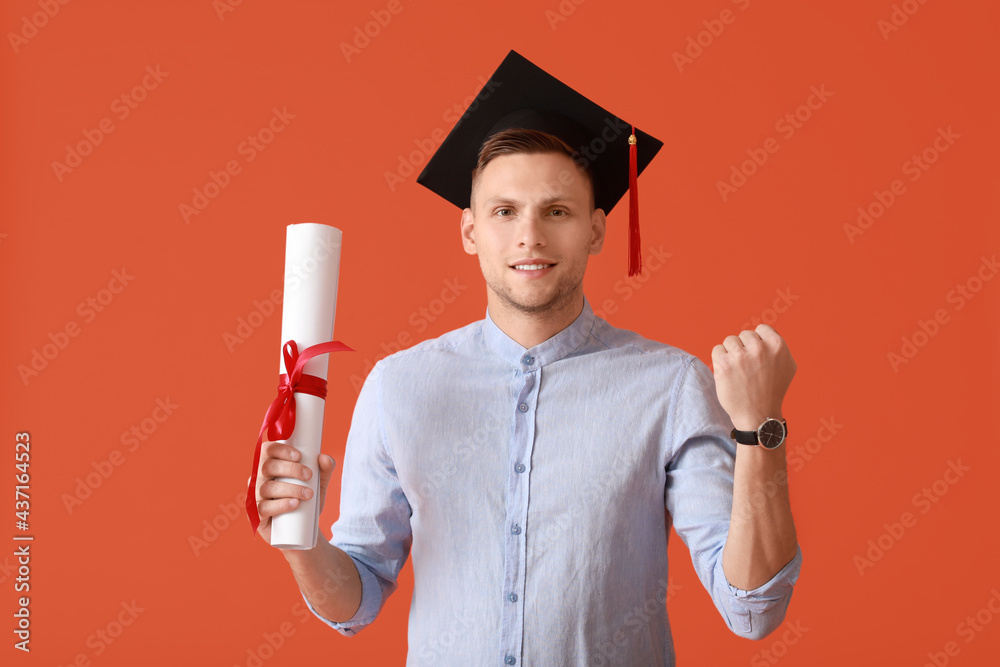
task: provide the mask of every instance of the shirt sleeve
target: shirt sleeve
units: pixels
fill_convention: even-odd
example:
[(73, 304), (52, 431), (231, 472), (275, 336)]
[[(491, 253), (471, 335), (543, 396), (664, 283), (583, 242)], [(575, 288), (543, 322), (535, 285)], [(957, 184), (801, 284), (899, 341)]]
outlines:
[(385, 437), (381, 384), (384, 365), (381, 361), (368, 376), (359, 395), (347, 440), (342, 467), (340, 514), (332, 529), (331, 543), (346, 552), (356, 564), (362, 584), (362, 596), (359, 608), (352, 618), (342, 622), (333, 622), (319, 615), (306, 599), (307, 606), (323, 622), (347, 636), (352, 636), (374, 621), (388, 597), (396, 588), (398, 574), (409, 554), (412, 538), (410, 522), (411, 508), (401, 488)]
[(690, 362), (675, 386), (671, 404), (673, 442), (667, 468), (665, 499), (675, 530), (690, 552), (695, 571), (730, 630), (740, 636), (752, 639), (762, 639), (779, 626), (783, 620), (801, 567), (802, 553), (798, 545), (795, 556), (770, 580), (754, 590), (744, 591), (729, 584), (722, 567), (722, 555), (728, 533), (732, 508), (736, 445), (728, 435), (733, 423), (717, 400), (713, 373), (702, 361), (692, 356)]

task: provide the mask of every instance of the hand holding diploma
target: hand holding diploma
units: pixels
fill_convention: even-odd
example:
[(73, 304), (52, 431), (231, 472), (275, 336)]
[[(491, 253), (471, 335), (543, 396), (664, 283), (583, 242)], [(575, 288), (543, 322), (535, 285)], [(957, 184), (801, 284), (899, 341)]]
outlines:
[[(258, 527), (258, 532), (265, 541), (271, 543), (271, 521), (272, 517), (292, 511), (299, 507), (300, 503), (312, 498), (312, 488), (277, 480), (276, 478), (291, 478), (308, 482), (313, 474), (309, 466), (301, 463), (302, 454), (294, 447), (285, 443), (265, 441), (262, 446), (262, 453), (256, 487), (256, 498), (261, 521)], [(317, 465), (319, 472), (319, 494), (316, 511), (321, 511), (325, 503), (326, 490), (335, 467), (335, 459), (322, 453), (318, 458)]]

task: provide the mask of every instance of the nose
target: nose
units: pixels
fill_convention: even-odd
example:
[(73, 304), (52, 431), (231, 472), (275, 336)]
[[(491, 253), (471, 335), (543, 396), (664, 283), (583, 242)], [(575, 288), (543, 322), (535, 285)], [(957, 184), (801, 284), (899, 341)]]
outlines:
[(537, 247), (544, 246), (546, 242), (544, 231), (543, 222), (539, 213), (534, 208), (523, 212), (518, 222), (519, 227), (518, 230), (519, 246), (524, 247)]

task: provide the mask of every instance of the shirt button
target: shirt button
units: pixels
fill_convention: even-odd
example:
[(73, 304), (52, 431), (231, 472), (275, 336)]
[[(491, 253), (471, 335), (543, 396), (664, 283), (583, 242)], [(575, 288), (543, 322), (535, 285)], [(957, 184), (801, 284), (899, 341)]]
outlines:
[(509, 655), (505, 657), (505, 664), (510, 665), (514, 665), (516, 664), (516, 660), (513, 656)]
[(510, 593), (508, 596), (508, 600), (511, 602), (516, 602), (518, 598), (517, 594), (515, 593)]
[(521, 529), (519, 525), (518, 524), (514, 524), (511, 529), (511, 533), (515, 535), (519, 535), (521, 533)]
[(525, 466), (521, 463), (517, 463), (514, 468), (517, 473), (523, 473), (525, 470)]
[(527, 411), (528, 407), (526, 403), (523, 403), (519, 404), (518, 409), (523, 413)]
[(530, 356), (525, 356), (522, 361), (524, 365), (531, 365), (534, 361), (534, 357)]

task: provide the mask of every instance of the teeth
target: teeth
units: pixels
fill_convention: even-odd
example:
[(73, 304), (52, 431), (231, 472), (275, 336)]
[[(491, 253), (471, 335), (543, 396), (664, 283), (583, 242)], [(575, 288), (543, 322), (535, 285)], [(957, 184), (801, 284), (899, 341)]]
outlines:
[(548, 264), (532, 264), (528, 265), (517, 265), (513, 268), (520, 270), (538, 270), (546, 268), (552, 265)]

